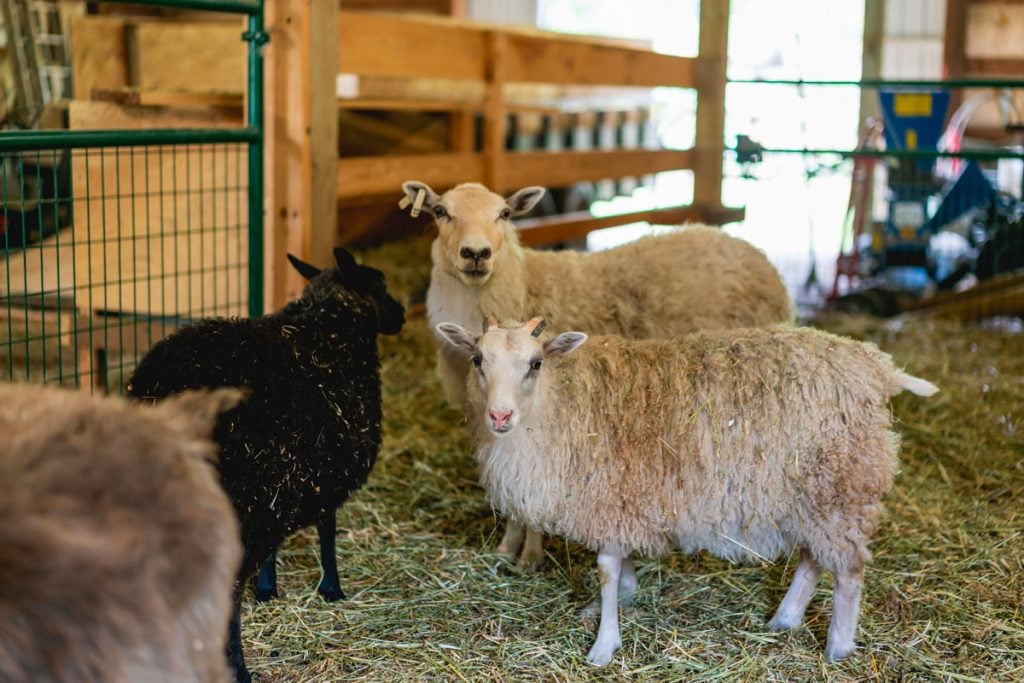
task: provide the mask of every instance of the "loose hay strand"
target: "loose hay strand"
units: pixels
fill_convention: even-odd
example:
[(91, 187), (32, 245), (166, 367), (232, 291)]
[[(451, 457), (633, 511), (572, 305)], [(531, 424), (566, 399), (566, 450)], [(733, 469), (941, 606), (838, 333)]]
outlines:
[[(243, 622), (248, 662), (261, 681), (555, 680), (714, 681), (959, 681), (1012, 680), (1024, 677), (1024, 534), (1020, 500), (1024, 499), (1024, 414), (1024, 341), (1020, 336), (948, 323), (918, 321), (897, 326), (869, 319), (839, 318), (817, 321), (825, 329), (875, 342), (910, 373), (936, 383), (942, 391), (932, 398), (898, 395), (892, 408), (903, 439), (898, 476), (873, 545), (874, 559), (867, 568), (856, 655), (830, 666), (821, 658), (832, 602), (830, 578), (821, 580), (803, 627), (789, 633), (771, 633), (764, 628), (791, 580), (792, 565), (737, 566), (703, 555), (638, 561), (639, 589), (635, 607), (622, 612), (623, 648), (608, 667), (596, 670), (584, 662), (597, 622), (576, 616), (597, 594), (593, 554), (561, 539), (547, 539), (548, 566), (533, 575), (510, 568), (494, 551), (498, 521), (480, 488), (461, 412), (445, 404), (434, 371), (435, 345), (423, 317), (413, 315), (398, 339), (381, 339), (384, 390), (385, 438), (378, 463), (366, 487), (339, 511), (338, 568), (348, 599), (328, 605), (319, 598), (315, 532), (301, 532), (281, 551), (278, 577), (283, 598), (256, 606), (247, 600)], [(429, 275), (428, 239), (388, 245), (362, 255), (362, 261), (385, 270), (391, 289), (407, 306), (422, 301)]]

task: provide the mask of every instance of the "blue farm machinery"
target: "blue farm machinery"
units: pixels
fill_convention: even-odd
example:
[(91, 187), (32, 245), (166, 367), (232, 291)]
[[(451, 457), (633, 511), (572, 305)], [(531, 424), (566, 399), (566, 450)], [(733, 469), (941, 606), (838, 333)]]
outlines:
[[(950, 99), (946, 90), (880, 91), (882, 123), (867, 126), (860, 148), (870, 154), (854, 155), (854, 172), (849, 209), (830, 301), (839, 310), (887, 315), (925, 305), (935, 294), (965, 287), (1024, 267), (1024, 204), (1012, 196), (995, 190), (989, 174), (974, 160), (936, 156), (941, 140), (949, 151), (958, 150), (962, 132), (955, 125), (943, 130)], [(872, 221), (869, 196), (879, 155), (880, 129), (884, 135), (887, 162), (886, 211), (883, 221)]]

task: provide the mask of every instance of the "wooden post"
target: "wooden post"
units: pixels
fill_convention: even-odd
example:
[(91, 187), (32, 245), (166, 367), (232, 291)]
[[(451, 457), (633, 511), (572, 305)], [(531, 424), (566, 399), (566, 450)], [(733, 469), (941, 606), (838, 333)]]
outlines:
[[(884, 35), (886, 7), (886, 0), (865, 0), (864, 7), (864, 18), (862, 60), (862, 79), (874, 79), (881, 78), (882, 72), (882, 48)], [(869, 116), (876, 119), (880, 117), (877, 88), (862, 88), (860, 100), (860, 119), (861, 125)]]
[(505, 184), (505, 143), (507, 128), (507, 112), (504, 99), (504, 89), (508, 42), (506, 33), (492, 31), (487, 33), (486, 100), (484, 106), (483, 129), (484, 183), (495, 192), (502, 193), (506, 190)]
[(266, 220), (267, 266), (265, 296), (269, 309), (276, 309), (299, 294), (306, 282), (287, 264), (286, 253), (290, 252), (320, 267), (330, 266), (337, 233), (337, 161), (338, 139), (335, 87), (338, 59), (339, 3), (313, 0), (276, 0), (266, 4), (266, 22), (270, 36), (266, 57)]
[(694, 166), (694, 202), (705, 206), (713, 211), (721, 207), (722, 172), (724, 149), (724, 108), (726, 73), (726, 55), (728, 39), (729, 0), (700, 0), (700, 26), (699, 49), (695, 71), (695, 78), (698, 94)]
[[(966, 44), (969, 0), (946, 0), (946, 7), (944, 31), (943, 60), (943, 78), (954, 79), (966, 76)], [(955, 111), (962, 101), (962, 90), (953, 90), (950, 94), (949, 112)]]

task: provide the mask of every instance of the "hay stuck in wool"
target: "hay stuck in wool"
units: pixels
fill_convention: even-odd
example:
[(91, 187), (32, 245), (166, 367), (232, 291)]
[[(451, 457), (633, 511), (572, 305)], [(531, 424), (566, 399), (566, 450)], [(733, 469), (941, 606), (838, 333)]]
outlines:
[[(281, 599), (258, 606), (247, 600), (244, 637), (250, 665), (260, 681), (582, 680), (827, 680), (976, 681), (1024, 679), (1024, 513), (1019, 502), (1024, 495), (1024, 337), (1003, 332), (928, 321), (897, 323), (857, 318), (833, 318), (816, 322), (827, 330), (876, 342), (910, 372), (935, 382), (943, 391), (928, 400), (902, 394), (892, 402), (897, 428), (903, 435), (900, 472), (889, 496), (866, 575), (857, 654), (830, 666), (820, 656), (831, 609), (831, 578), (823, 577), (804, 626), (790, 633), (771, 633), (764, 627), (790, 582), (796, 556), (765, 567), (734, 566), (704, 554), (637, 561), (640, 586), (635, 607), (623, 613), (625, 644), (610, 665), (597, 671), (584, 661), (597, 622), (576, 616), (598, 593), (593, 554), (555, 537), (546, 540), (547, 564), (541, 572), (526, 575), (507, 565), (494, 551), (499, 523), (483, 495), (460, 412), (444, 403), (434, 371), (434, 342), (423, 318), (413, 317), (397, 339), (381, 340), (385, 435), (378, 463), (366, 486), (339, 513), (338, 568), (349, 599), (325, 604), (314, 591), (319, 572), (312, 530), (296, 536), (280, 555)], [(425, 241), (419, 240), (364, 254), (364, 262), (386, 270), (393, 293), (406, 305), (422, 299), (430, 263)]]

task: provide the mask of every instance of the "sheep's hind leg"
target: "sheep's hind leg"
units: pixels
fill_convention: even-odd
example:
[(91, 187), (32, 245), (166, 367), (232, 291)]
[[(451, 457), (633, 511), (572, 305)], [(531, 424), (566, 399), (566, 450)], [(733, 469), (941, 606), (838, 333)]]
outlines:
[(265, 562), (261, 565), (255, 581), (254, 591), (254, 595), (256, 602), (265, 602), (279, 597), (279, 593), (277, 587), (276, 564), (276, 549)]
[(825, 653), (826, 661), (833, 662), (843, 658), (855, 651), (854, 637), (856, 630), (863, 584), (863, 564), (858, 563), (857, 567), (835, 573), (833, 604), (833, 609)]
[(512, 561), (516, 558), (523, 543), (525, 535), (525, 526), (511, 520), (507, 522), (504, 534), (497, 547), (497, 551), (506, 557), (507, 560)]
[(601, 584), (601, 618), (596, 641), (587, 656), (587, 660), (591, 665), (604, 666), (611, 661), (615, 653), (622, 645), (618, 617), (618, 591), (623, 558), (618, 556), (601, 553), (597, 559), (598, 571)]
[(774, 631), (782, 631), (797, 628), (802, 624), (806, 608), (813, 595), (820, 573), (820, 568), (807, 549), (802, 549), (801, 558), (795, 572), (791, 585), (773, 617), (768, 624), (768, 628)]
[(530, 570), (535, 570), (540, 568), (543, 563), (545, 558), (543, 548), (543, 533), (526, 526), (525, 537), (525, 542), (517, 564), (521, 569)]
[(336, 552), (336, 519), (335, 510), (326, 513), (317, 527), (319, 538), (323, 576), (317, 590), (328, 603), (344, 599), (345, 595), (340, 585), (340, 580), (338, 574)]

